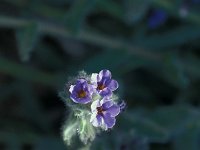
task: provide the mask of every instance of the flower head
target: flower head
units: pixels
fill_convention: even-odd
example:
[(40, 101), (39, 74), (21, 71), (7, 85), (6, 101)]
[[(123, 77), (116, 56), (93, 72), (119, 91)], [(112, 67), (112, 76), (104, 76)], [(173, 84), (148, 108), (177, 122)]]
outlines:
[[(91, 142), (95, 139), (96, 134), (100, 132), (100, 129), (106, 130), (113, 127), (116, 122), (116, 117), (119, 113), (123, 111), (126, 105), (124, 101), (119, 102), (119, 98), (114, 92), (118, 87), (118, 81), (111, 79), (111, 72), (108, 70), (102, 70), (98, 73), (93, 73), (92, 75), (88, 75), (86, 72), (82, 71), (74, 78), (71, 78), (68, 85), (70, 85), (69, 92), (65, 91), (69, 89), (66, 88), (59, 94), (66, 104), (70, 108), (71, 112), (68, 119), (64, 124), (62, 129), (63, 133), (63, 139), (67, 145), (71, 144), (74, 137), (78, 136), (81, 142), (85, 144), (90, 145), (91, 144), (87, 144)], [(80, 103), (78, 105), (73, 103)], [(92, 106), (90, 107), (87, 106)]]
[(95, 87), (97, 92), (103, 97), (107, 96), (111, 96), (112, 95), (112, 91), (116, 90), (118, 87), (118, 82), (115, 80), (111, 79), (111, 72), (108, 70), (102, 70), (98, 73), (100, 74), (94, 73), (93, 73), (91, 77), (91, 81), (94, 86)]
[(78, 79), (75, 85), (71, 85), (69, 91), (71, 94), (70, 93), (70, 98), (76, 103), (86, 104), (87, 103), (91, 102), (92, 98), (93, 91), (93, 87), (87, 83), (88, 82), (84, 79)]
[(116, 120), (115, 118), (120, 112), (120, 106), (116, 105), (112, 100), (108, 100), (104, 98), (104, 99), (100, 100), (102, 101), (97, 100), (92, 103), (91, 108), (92, 114), (90, 120), (90, 121), (93, 125), (93, 126), (97, 127), (101, 127), (105, 129), (106, 131), (108, 128), (112, 128), (115, 124)]

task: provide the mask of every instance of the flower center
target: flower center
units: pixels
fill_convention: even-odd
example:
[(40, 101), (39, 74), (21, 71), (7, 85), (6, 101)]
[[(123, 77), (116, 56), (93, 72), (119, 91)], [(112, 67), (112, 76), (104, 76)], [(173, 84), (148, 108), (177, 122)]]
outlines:
[(101, 107), (97, 107), (97, 111), (98, 115), (102, 115), (104, 111), (102, 107), (101, 105)]
[(98, 90), (102, 90), (106, 87), (105, 86), (104, 84), (98, 84), (97, 90), (98, 88)]
[(82, 98), (86, 96), (86, 92), (83, 90), (82, 90), (78, 92), (78, 98)]

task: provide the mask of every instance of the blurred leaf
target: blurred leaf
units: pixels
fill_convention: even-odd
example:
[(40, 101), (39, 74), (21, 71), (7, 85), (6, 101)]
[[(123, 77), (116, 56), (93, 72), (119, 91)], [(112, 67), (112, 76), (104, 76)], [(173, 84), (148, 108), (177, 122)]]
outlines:
[(163, 73), (161, 76), (165, 78), (172, 84), (177, 87), (182, 88), (186, 88), (188, 86), (189, 82), (189, 80), (187, 76), (182, 63), (180, 59), (179, 57), (178, 59), (178, 54), (171, 54), (166, 56), (164, 61), (164, 65), (162, 69)]
[(18, 88), (18, 85), (12, 83), (10, 84), (0, 86), (0, 103), (4, 101), (5, 100), (14, 93), (15, 93), (17, 88)]
[[(0, 134), (0, 141), (1, 143), (5, 143), (9, 150), (21, 150), (24, 145), (27, 144), (31, 146), (33, 150), (46, 150), (44, 149), (53, 150), (57, 149), (62, 150), (66, 150), (66, 147), (62, 141), (59, 137), (52, 136), (50, 135), (46, 136), (42, 136), (42, 135), (30, 130), (31, 131), (24, 130), (23, 132), (21, 131), (19, 132), (15, 131), (9, 132), (11, 131), (1, 131)], [(17, 127), (20, 128), (20, 126)]]
[[(107, 68), (105, 69), (110, 69), (114, 70), (115, 67), (116, 69), (119, 64), (120, 66), (120, 63), (127, 59), (129, 55), (125, 54), (124, 51), (116, 51), (114, 54), (112, 51), (108, 50), (103, 50), (105, 51), (101, 52), (95, 56), (93, 57), (92, 57), (85, 62), (80, 68), (82, 68), (88, 72), (97, 72), (102, 69)], [(96, 65), (97, 63), (98, 65), (98, 66)]]
[(139, 38), (138, 40), (134, 41), (135, 44), (140, 46), (152, 49), (159, 49), (163, 51), (163, 47), (165, 49), (170, 47), (177, 46), (182, 44), (189, 43), (189, 42), (199, 38), (200, 36), (200, 28), (197, 26), (191, 26), (184, 25), (177, 27), (168, 31), (165, 33), (161, 33), (148, 36), (142, 37), (144, 38)]
[(143, 138), (137, 135), (133, 132), (132, 131), (128, 132), (124, 132), (124, 129), (120, 130), (115, 128), (115, 129), (112, 130), (108, 132), (103, 133), (102, 132), (100, 136), (96, 137), (95, 141), (92, 144), (92, 145), (91, 149), (100, 150), (111, 150), (109, 149), (116, 150), (122, 149), (129, 150), (149, 150), (149, 143), (147, 138)]
[(60, 37), (56, 39), (58, 40), (58, 41), (61, 46), (62, 46), (65, 53), (70, 55), (74, 57), (80, 57), (84, 55), (85, 54), (87, 50), (86, 50), (84, 45), (79, 41), (67, 38), (61, 37)]
[(186, 70), (190, 77), (194, 78), (195, 80), (195, 78), (199, 79), (200, 77), (200, 69), (199, 71), (200, 62), (199, 58), (193, 54), (189, 54), (184, 58), (183, 58), (182, 62), (184, 66), (185, 71)]
[(42, 138), (37, 141), (39, 142), (37, 142), (35, 147), (34, 150), (67, 150), (66, 147), (60, 138), (57, 138), (48, 136), (43, 138)]
[(165, 142), (168, 140), (169, 136), (167, 130), (152, 120), (148, 119), (148, 117), (145, 117), (138, 113), (134, 114), (136, 113), (130, 111), (125, 113), (121, 116), (121, 120), (119, 120), (119, 126), (123, 127), (126, 132), (130, 132), (132, 131), (137, 135), (144, 138), (149, 138), (147, 139), (151, 142), (158, 142), (160, 143)]
[(116, 2), (112, 0), (97, 0), (98, 4), (97, 2), (97, 8), (101, 11), (105, 12), (112, 16), (121, 20), (123, 19), (124, 12), (123, 7)]
[[(6, 131), (8, 130), (0, 131), (0, 141), (1, 143), (5, 143), (7, 147), (7, 149), (12, 150), (21, 150), (21, 149), (23, 145), (23, 144), (27, 144), (34, 145), (38, 138), (38, 134), (37, 133), (30, 130), (31, 131), (27, 131), (26, 128), (23, 132), (23, 130), (21, 131), (20, 129), (20, 132), (12, 130), (13, 131)], [(16, 127), (19, 128), (21, 128), (21, 126)], [(16, 124), (11, 124), (14, 125)]]
[(149, 7), (150, 1), (151, 0), (126, 0), (124, 1), (125, 5), (125, 21), (129, 24), (133, 24), (139, 21), (143, 18), (147, 11)]
[(142, 109), (137, 109), (133, 111), (129, 111), (124, 113), (119, 119), (118, 126), (127, 132), (131, 132), (131, 131), (137, 135), (142, 136), (140, 137), (148, 138), (150, 142), (156, 142), (161, 143), (166, 142), (168, 141), (170, 137), (177, 137), (177, 139), (185, 132), (189, 132), (188, 129), (190, 130), (190, 128), (188, 128), (188, 124), (190, 126), (196, 125), (195, 126), (196, 129), (200, 129), (199, 127), (198, 120), (200, 113), (199, 111), (191, 107), (183, 106), (170, 106), (166, 107), (161, 107), (153, 111), (149, 111)]
[(176, 138), (173, 143), (174, 143), (174, 149), (179, 150), (199, 150), (200, 148), (200, 142), (199, 144), (200, 136), (200, 126), (195, 125), (197, 124), (193, 124), (189, 123), (192, 124), (186, 128), (188, 129), (185, 130), (177, 137)]
[(37, 24), (31, 23), (29, 24), (24, 27), (17, 30), (16, 33), (17, 41), (19, 52), (20, 57), (22, 61), (28, 61), (30, 57), (31, 52), (32, 52), (35, 45), (39, 37), (38, 38), (38, 33)]
[[(44, 3), (49, 4), (55, 6), (60, 6), (60, 7), (64, 5), (66, 5), (72, 2), (74, 0), (43, 0), (43, 2), (46, 2)], [(39, 2), (41, 2), (40, 0)]]
[(193, 117), (193, 109), (188, 107), (180, 106), (170, 106), (166, 107), (161, 107), (156, 110), (150, 114), (149, 119), (150, 119), (166, 129), (170, 135), (171, 134), (173, 135), (171, 136), (178, 134), (184, 130), (185, 126), (189, 120), (188, 119)]
[(59, 77), (42, 72), (24, 65), (20, 64), (17, 63), (8, 59), (1, 57), (0, 58), (0, 72), (1, 72), (8, 75), (24, 80), (30, 80), (28, 81), (38, 82), (44, 84), (50, 85), (54, 87), (59, 84), (60, 79), (60, 75)]
[(52, 128), (51, 124), (47, 118), (44, 113), (45, 113), (40, 106), (40, 103), (38, 101), (37, 95), (35, 94), (33, 89), (29, 84), (21, 82), (18, 82), (18, 93), (21, 99), (21, 109), (20, 109), (23, 116), (25, 116), (25, 118), (31, 122), (37, 125), (44, 131), (47, 132), (49, 132)]
[(41, 65), (42, 67), (44, 64), (45, 68), (56, 70), (60, 70), (66, 66), (66, 62), (64, 60), (62, 55), (59, 55), (59, 53), (57, 53), (57, 48), (49, 44), (46, 44), (42, 42), (40, 43), (36, 46), (37, 51), (35, 51), (37, 58), (38, 58), (37, 63)]
[(146, 65), (148, 61), (139, 58), (135, 56), (124, 50), (115, 50), (115, 53), (113, 53), (113, 50), (103, 50), (105, 51), (101, 52), (95, 56), (87, 60), (80, 68), (82, 68), (88, 72), (97, 72), (102, 69), (108, 69), (112, 70), (113, 74), (120, 76), (121, 75), (135, 69), (140, 67)]
[(71, 29), (71, 31), (76, 32), (77, 32), (82, 29), (80, 28), (83, 27), (83, 24), (86, 18), (91, 11), (94, 7), (96, 3), (96, 0), (75, 0), (72, 5), (70, 9), (67, 13), (66, 20), (67, 27)]

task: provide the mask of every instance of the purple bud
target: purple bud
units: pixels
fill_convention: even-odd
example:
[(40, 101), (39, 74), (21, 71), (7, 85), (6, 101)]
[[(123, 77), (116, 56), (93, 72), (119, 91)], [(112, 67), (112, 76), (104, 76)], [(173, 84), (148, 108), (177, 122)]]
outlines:
[(125, 101), (121, 101), (117, 104), (120, 106), (120, 111), (124, 111), (126, 107), (126, 105), (127, 105)]

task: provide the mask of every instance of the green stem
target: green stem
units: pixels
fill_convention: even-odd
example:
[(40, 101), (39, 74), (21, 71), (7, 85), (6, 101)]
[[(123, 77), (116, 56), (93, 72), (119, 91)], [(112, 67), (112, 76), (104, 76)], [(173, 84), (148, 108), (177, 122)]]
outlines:
[(76, 34), (74, 34), (64, 27), (65, 26), (60, 25), (56, 25), (49, 23), (42, 22), (41, 20), (18, 19), (17, 18), (1, 16), (0, 17), (0, 27), (6, 27), (15, 28), (19, 28), (31, 23), (31, 22), (35, 22), (38, 26), (38, 28), (39, 32), (45, 34), (55, 36), (60, 36), (73, 39), (80, 40), (84, 42), (93, 43), (100, 46), (104, 47), (108, 47), (112, 49), (123, 49), (127, 50), (130, 54), (134, 54), (140, 57), (141, 57), (152, 60), (156, 60), (160, 59), (160, 56), (158, 54), (150, 52), (146, 50), (142, 49), (122, 40), (120, 40), (117, 38), (113, 38), (103, 35), (93, 32), (91, 32), (87, 30), (83, 30)]

